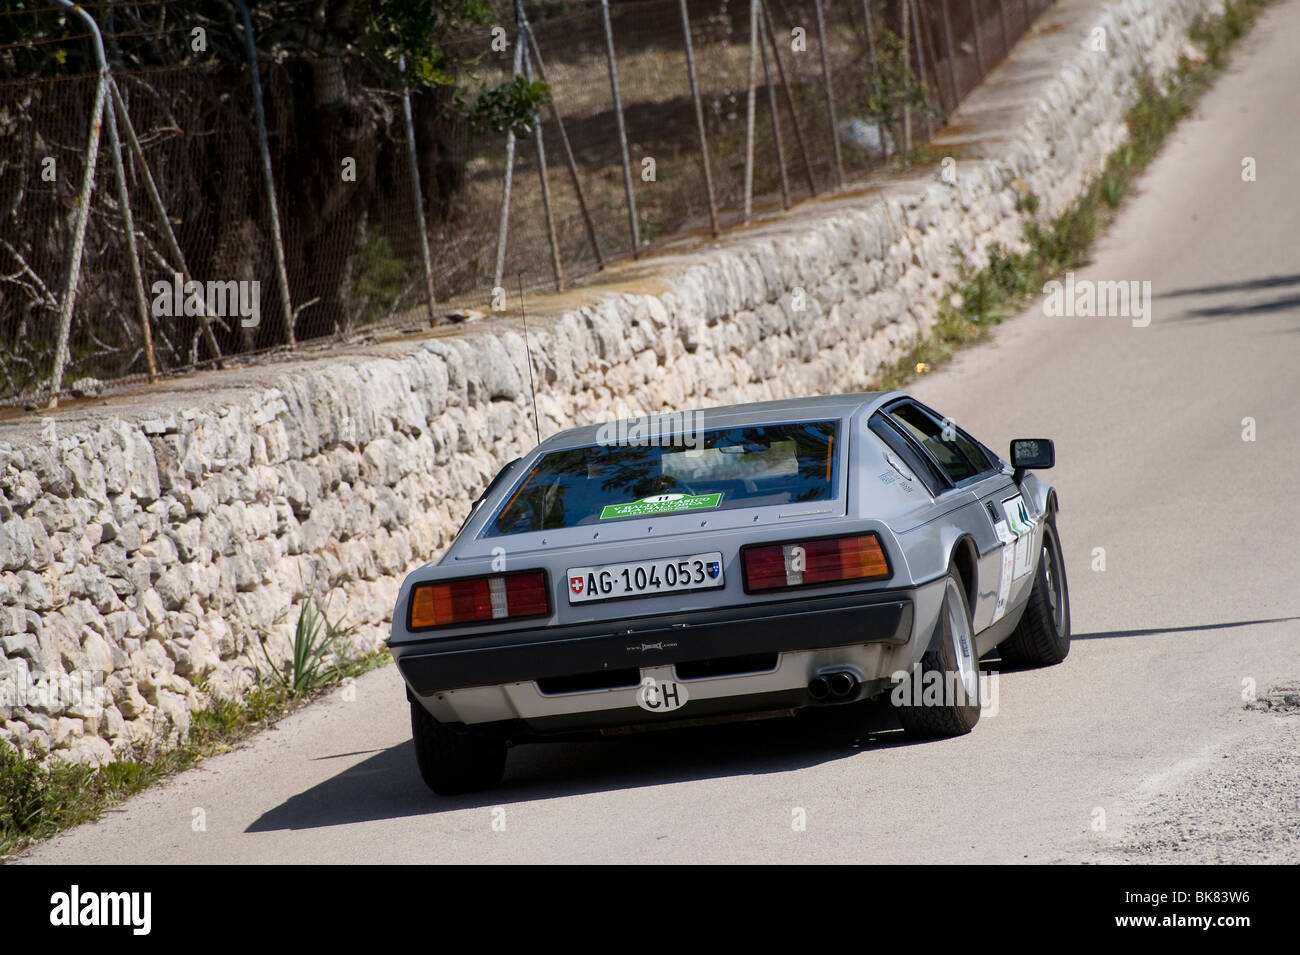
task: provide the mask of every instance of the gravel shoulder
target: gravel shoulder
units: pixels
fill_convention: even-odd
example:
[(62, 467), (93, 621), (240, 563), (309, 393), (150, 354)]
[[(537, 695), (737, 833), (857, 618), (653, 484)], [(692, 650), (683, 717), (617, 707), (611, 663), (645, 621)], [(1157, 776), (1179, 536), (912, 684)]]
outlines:
[(1174, 777), (1140, 788), (1128, 813), (1132, 819), (1120, 827), (1112, 845), (1067, 860), (1098, 863), (1179, 864), (1300, 864), (1300, 715), (1248, 714), (1242, 719), (1250, 728), (1247, 736), (1207, 752)]

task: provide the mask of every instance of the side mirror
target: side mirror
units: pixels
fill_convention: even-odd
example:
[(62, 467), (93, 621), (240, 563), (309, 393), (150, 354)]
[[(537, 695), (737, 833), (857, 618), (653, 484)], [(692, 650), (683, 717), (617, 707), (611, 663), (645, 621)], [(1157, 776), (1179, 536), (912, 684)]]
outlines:
[(1018, 484), (1026, 470), (1053, 468), (1055, 461), (1054, 442), (1050, 439), (1038, 438), (1036, 439), (1012, 439), (1010, 446), (1011, 463), (1015, 470), (1014, 479)]

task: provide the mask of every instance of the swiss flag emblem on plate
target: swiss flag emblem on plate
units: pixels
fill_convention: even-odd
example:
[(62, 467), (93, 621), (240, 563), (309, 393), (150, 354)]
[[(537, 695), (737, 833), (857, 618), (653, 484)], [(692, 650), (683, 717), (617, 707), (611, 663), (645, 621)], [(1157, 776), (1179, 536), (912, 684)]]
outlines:
[(581, 576), (572, 576), (570, 579), (570, 585), (571, 589), (574, 594), (581, 594), (584, 589), (584, 578)]

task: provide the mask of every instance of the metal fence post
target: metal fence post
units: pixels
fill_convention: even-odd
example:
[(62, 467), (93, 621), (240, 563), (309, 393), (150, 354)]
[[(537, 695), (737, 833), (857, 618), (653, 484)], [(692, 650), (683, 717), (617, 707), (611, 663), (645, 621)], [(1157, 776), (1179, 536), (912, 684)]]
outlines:
[[(435, 303), (436, 299), (426, 224), (423, 209), (423, 197), (418, 162), (418, 157), (409, 91), (409, 87), (404, 82), (402, 97), (404, 122), (408, 143), (408, 156), (413, 203), (419, 239), (426, 292), (426, 302), (431, 326), (435, 321)], [(403, 54), (399, 59), (399, 68), (404, 76), (406, 68), (405, 59)]]
[(276, 271), (276, 276), (283, 314), (283, 329), (286, 345), (296, 345), (295, 318), (291, 303), (275, 190), (263, 104), (263, 98), (252, 23), (248, 8), (244, 0), (233, 0), (240, 13), (244, 29), (254, 101), (254, 114), (258, 132), (259, 150), (263, 175), (263, 184), (270, 217), (272, 242)]
[(873, 92), (879, 97), (879, 76), (875, 50), (874, 35), (870, 6), (870, 0), (862, 0), (865, 40), (872, 82)]
[(608, 0), (601, 0), (602, 19), (607, 52), (607, 63), (622, 159), (624, 181), (632, 244), (632, 258), (638, 257), (640, 244), (638, 223), (625, 127), (618, 78)]
[[(51, 382), (50, 408), (57, 407), (64, 368), (67, 361), (72, 313), (74, 309), (90, 203), (92, 196), (107, 83), (107, 70), (102, 70), (90, 119), (90, 131), (86, 151), (86, 162), (81, 189), (73, 211), (72, 232), (72, 243), (66, 260), (62, 294), (60, 301), (60, 323)], [(84, 10), (76, 11), (86, 17)]]
[[(543, 207), (552, 261), (552, 269), (556, 292), (564, 291), (564, 277), (552, 207), (540, 114), (534, 128), (534, 140), (537, 157)], [(532, 65), (528, 50), (525, 45), (523, 56), (524, 73), (530, 84), (533, 79)], [(520, 38), (520, 45), (524, 47), (526, 27), (521, 29)], [(517, 3), (522, 25), (522, 0)]]
[(843, 187), (843, 165), (837, 123), (831, 75), (827, 50), (822, 0), (814, 0), (814, 6), (818, 36), (818, 42), (829, 121), (837, 186)]
[(791, 204), (789, 184), (775, 88), (773, 83), (768, 60), (766, 27), (761, 15), (758, 20), (759, 40), (759, 48), (762, 61), (764, 80), (769, 103), (769, 110), (779, 171), (783, 208), (789, 209)]
[(720, 234), (714, 189), (710, 166), (705, 121), (698, 84), (689, 16), (686, 0), (679, 0), (680, 15), (683, 27), (688, 77), (697, 123), (697, 128), (712, 235), (716, 237)]
[(954, 110), (961, 99), (961, 92), (958, 84), (955, 63), (955, 53), (949, 4), (951, 0), (940, 0), (943, 21), (949, 77), (953, 92)]
[(916, 75), (921, 85), (925, 100), (925, 107), (923, 111), (923, 121), (926, 133), (927, 144), (933, 137), (929, 84), (926, 73), (925, 59), (922, 36), (924, 30), (921, 19), (918, 0), (909, 0), (911, 12), (912, 29), (914, 34), (917, 69)]
[[(551, 112), (556, 123), (571, 179), (584, 223), (585, 228), (597, 262), (598, 269), (603, 270), (605, 265), (598, 241), (594, 222), (588, 208), (579, 177), (576, 162), (562, 117), (552, 97)], [(524, 24), (533, 61), (536, 65), (538, 75), (543, 83), (547, 82), (543, 61), (531, 25), (525, 15)]]
[[(865, 38), (871, 78), (872, 90), (877, 104), (882, 106), (878, 64), (877, 62), (870, 5), (870, 0), (862, 0)], [(882, 148), (882, 159), (884, 154), (885, 132), (878, 115), (876, 121), (877, 134)], [(868, 160), (870, 165), (869, 153)]]
[(99, 34), (99, 28), (89, 14), (70, 0), (57, 0), (60, 6), (65, 6), (83, 18), (90, 27), (96, 46), (95, 56), (99, 58), (99, 81), (95, 87), (95, 104), (90, 113), (90, 132), (86, 144), (86, 168), (82, 175), (82, 186), (73, 209), (73, 242), (64, 265), (64, 293), (59, 301), (59, 342), (55, 347), (55, 362), (49, 380), (49, 408), (59, 407), (59, 393), (64, 385), (64, 365), (68, 364), (68, 343), (73, 327), (73, 308), (77, 301), (77, 287), (81, 274), (82, 251), (86, 248), (86, 223), (90, 215), (90, 200), (95, 191), (95, 167), (99, 160), (99, 136), (104, 120), (104, 104), (108, 94), (108, 66), (104, 56), (104, 43)]
[[(927, 26), (921, 31), (924, 36), (926, 51), (933, 71), (935, 102), (938, 114), (946, 123), (948, 112), (948, 108), (945, 103), (939, 73), (939, 58), (933, 41), (932, 32), (928, 27), (928, 16), (927, 18)], [(922, 22), (920, 0), (914, 0), (914, 21), (919, 24)]]
[[(516, 137), (513, 126), (507, 129), (506, 148), (506, 158), (504, 174), (502, 199), (499, 217), (498, 234), (493, 284), (495, 288), (502, 287), (508, 230), (509, 208), (511, 194)], [(517, 38), (515, 47), (512, 77), (521, 75), (523, 47), (523, 38), (522, 33)]]
[[(135, 227), (121, 154), (121, 146), (113, 104), (106, 102), (104, 108), (109, 134), (109, 146), (113, 160), (119, 203), (122, 208), (122, 216), (126, 234), (126, 249), (130, 262), (130, 269), (138, 321), (142, 330), (149, 378), (150, 382), (156, 382), (158, 373), (156, 357), (154, 353), (149, 307), (144, 291), (135, 233)], [(107, 74), (107, 64), (104, 68)]]
[(144, 292), (137, 247), (134, 222), (121, 154), (121, 146), (114, 110), (107, 102), (106, 95), (112, 81), (98, 25), (83, 8), (63, 1), (61, 5), (71, 7), (89, 26), (94, 41), (92, 46), (99, 68), (101, 89), (97, 94), (100, 122), (106, 117), (109, 135), (109, 145), (113, 162), (119, 203), (122, 215), (137, 315), (142, 331), (150, 383), (157, 380), (157, 364), (154, 352), (148, 305)]
[[(901, 19), (901, 38), (903, 62), (903, 80), (906, 85), (910, 73), (909, 30), (909, 6), (906, 0), (899, 0), (899, 4)], [(902, 108), (903, 132), (903, 160), (904, 166), (910, 165), (910, 156), (912, 149), (912, 137), (910, 96), (905, 86)]]
[(797, 144), (802, 158), (811, 196), (815, 196), (817, 192), (813, 171), (800, 124), (797, 110), (794, 103), (770, 12), (765, 0), (759, 0), (783, 91), (791, 116)]
[(758, 0), (749, 0), (749, 32), (750, 36), (747, 81), (746, 130), (746, 155), (745, 159), (743, 220), (746, 225), (750, 222), (752, 210), (754, 148), (755, 114), (757, 71), (758, 16), (757, 7)]
[(871, 25), (871, 0), (862, 0), (862, 14), (863, 28), (867, 35), (867, 61), (871, 66), (871, 91), (876, 95), (876, 99), (880, 100), (880, 66), (876, 60), (876, 38), (875, 29)]
[(979, 80), (984, 77), (986, 71), (984, 53), (976, 0), (969, 0), (969, 6), (972, 22), (972, 32), (976, 55)]
[[(128, 110), (115, 80), (110, 76), (109, 89), (118, 112), (131, 154), (140, 168), (148, 196), (166, 243), (169, 255), (173, 257), (185, 283), (191, 282), (192, 277), (171, 225), (167, 212), (145, 157)], [(222, 368), (221, 352), (211, 328), (210, 318), (205, 307), (199, 318), (204, 339), (215, 359), (217, 368)]]

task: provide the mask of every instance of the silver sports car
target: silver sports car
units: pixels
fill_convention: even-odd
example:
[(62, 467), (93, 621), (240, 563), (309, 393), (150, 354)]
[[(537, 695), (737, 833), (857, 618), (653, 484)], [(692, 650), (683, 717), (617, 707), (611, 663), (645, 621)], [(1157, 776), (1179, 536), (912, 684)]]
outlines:
[(927, 737), (966, 734), (981, 716), (979, 657), (997, 646), (1005, 663), (1051, 665), (1067, 657), (1070, 639), (1069, 594), (1055, 522), (1057, 493), (1027, 471), (1054, 465), (1054, 445), (1047, 439), (1014, 440), (1008, 463), (945, 417), (903, 393), (891, 392), (779, 401), (619, 421), (557, 433), (501, 471), (482, 494), (444, 557), (409, 574), (399, 593), (389, 645), (407, 686), (418, 765), (428, 786), (442, 794), (488, 788), (502, 779), (508, 746), (517, 742), (791, 714), (802, 708), (850, 703), (888, 693), (905, 731)]

